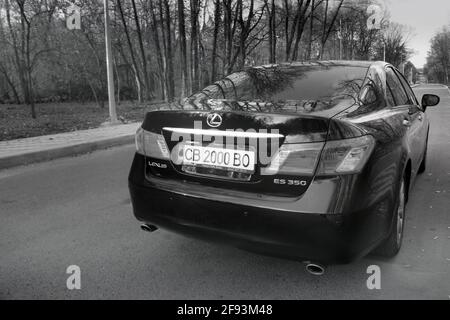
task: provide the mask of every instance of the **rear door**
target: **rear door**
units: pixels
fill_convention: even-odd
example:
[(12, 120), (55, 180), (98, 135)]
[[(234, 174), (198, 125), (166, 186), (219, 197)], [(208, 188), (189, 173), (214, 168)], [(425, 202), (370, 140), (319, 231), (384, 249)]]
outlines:
[(395, 103), (394, 108), (402, 112), (402, 124), (405, 128), (405, 137), (411, 154), (413, 169), (417, 168), (420, 158), (420, 151), (422, 147), (422, 144), (420, 140), (420, 135), (422, 127), (422, 123), (423, 117), (410, 97), (402, 84), (400, 79), (392, 67), (387, 67), (386, 72), (387, 90), (389, 90), (393, 97)]
[(427, 141), (428, 121), (426, 116), (415, 95), (410, 86), (403, 75), (397, 70), (395, 71), (401, 82), (410, 100), (412, 106), (409, 112), (416, 115), (416, 119), (420, 128), (418, 129), (418, 133), (415, 138), (416, 144), (416, 148), (419, 152), (419, 161), (418, 165), (420, 165), (423, 155)]

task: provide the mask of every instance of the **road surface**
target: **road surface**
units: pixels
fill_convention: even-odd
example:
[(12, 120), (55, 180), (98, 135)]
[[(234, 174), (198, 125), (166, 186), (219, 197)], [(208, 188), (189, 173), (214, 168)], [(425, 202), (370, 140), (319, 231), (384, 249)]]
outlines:
[[(442, 86), (422, 86), (415, 89), (419, 97), (426, 92), (442, 95), (442, 104), (427, 111), (432, 123), (427, 171), (416, 181), (407, 209), (407, 220), (403, 247), (397, 258), (384, 260), (370, 256), (349, 265), (331, 266), (322, 277), (308, 275), (301, 263), (257, 255), (236, 249), (198, 241), (160, 230), (152, 234), (142, 232), (132, 214), (127, 187), (127, 176), (135, 146), (126, 146), (82, 156), (0, 172), (0, 299), (419, 299), (450, 299), (450, 91)], [(66, 269), (71, 264), (81, 268), (81, 290), (68, 290)], [(368, 290), (366, 283), (368, 276), (367, 269), (371, 264), (381, 267), (381, 290)]]

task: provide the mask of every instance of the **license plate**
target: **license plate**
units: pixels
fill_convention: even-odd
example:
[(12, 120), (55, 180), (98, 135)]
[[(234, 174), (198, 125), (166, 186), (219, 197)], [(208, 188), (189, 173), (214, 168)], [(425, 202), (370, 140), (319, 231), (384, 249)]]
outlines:
[(188, 165), (201, 166), (248, 172), (254, 172), (255, 162), (255, 154), (253, 151), (237, 150), (218, 148), (209, 147), (191, 146), (185, 145), (183, 149), (183, 165)]

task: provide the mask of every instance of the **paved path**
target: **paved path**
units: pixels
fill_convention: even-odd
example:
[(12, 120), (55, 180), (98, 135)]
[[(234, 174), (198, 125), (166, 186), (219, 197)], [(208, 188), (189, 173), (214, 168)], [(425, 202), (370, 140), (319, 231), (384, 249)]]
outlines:
[(139, 123), (132, 123), (130, 124), (107, 126), (95, 129), (78, 131), (66, 133), (27, 138), (7, 141), (0, 141), (0, 169), (31, 163), (44, 161), (67, 156), (71, 156), (113, 146), (115, 146), (132, 142)]

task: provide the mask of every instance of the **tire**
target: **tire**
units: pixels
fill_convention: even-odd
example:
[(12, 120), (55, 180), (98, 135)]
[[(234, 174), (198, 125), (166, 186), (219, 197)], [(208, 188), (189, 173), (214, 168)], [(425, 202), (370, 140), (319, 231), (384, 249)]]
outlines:
[(426, 162), (427, 154), (428, 144), (428, 140), (427, 138), (427, 143), (425, 149), (424, 155), (422, 161), (418, 170), (418, 174), (421, 174), (425, 172), (426, 170)]
[(382, 242), (380, 246), (375, 249), (374, 252), (377, 255), (385, 257), (395, 257), (400, 250), (402, 244), (404, 227), (405, 221), (405, 211), (407, 195), (407, 180), (404, 174), (402, 180), (396, 200), (395, 210), (394, 212), (395, 216), (393, 224), (389, 235), (387, 239)]

